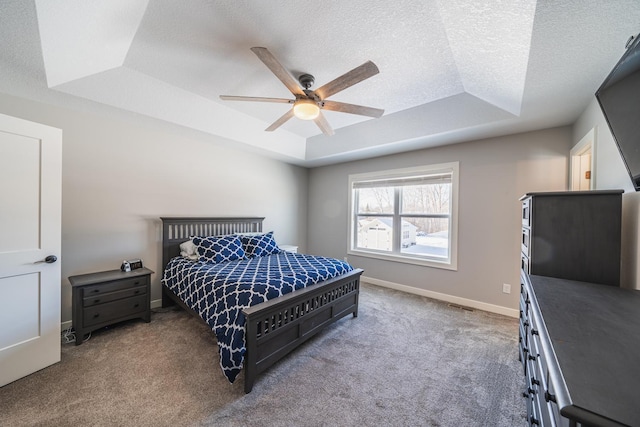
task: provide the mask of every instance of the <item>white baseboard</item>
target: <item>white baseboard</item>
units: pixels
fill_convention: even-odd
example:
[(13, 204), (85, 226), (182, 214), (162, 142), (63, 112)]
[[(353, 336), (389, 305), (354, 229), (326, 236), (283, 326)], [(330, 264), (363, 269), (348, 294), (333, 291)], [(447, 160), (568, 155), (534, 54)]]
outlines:
[[(152, 300), (150, 303), (150, 308), (152, 309), (157, 308), (161, 308), (162, 306), (162, 299), (158, 299), (156, 300)], [(65, 321), (61, 322), (61, 330), (63, 331), (71, 327), (72, 325), (72, 320), (68, 320), (70, 321)]]
[(61, 322), (61, 331), (64, 331), (72, 326), (72, 321), (71, 320), (67, 321)]
[(464, 298), (422, 289), (386, 281), (364, 276), (362, 276), (361, 281), (384, 287), (443, 301), (454, 304), (503, 315), (516, 318), (519, 318), (519, 311), (517, 310)]
[[(495, 305), (441, 293), (417, 288), (377, 279), (369, 277), (362, 276), (360, 281), (409, 293), (439, 300), (458, 305), (472, 308), (517, 318), (519, 317), (519, 311), (517, 310)], [(151, 309), (162, 307), (162, 299), (151, 300), (150, 305)], [(61, 322), (61, 330), (65, 330), (72, 326), (72, 320)]]

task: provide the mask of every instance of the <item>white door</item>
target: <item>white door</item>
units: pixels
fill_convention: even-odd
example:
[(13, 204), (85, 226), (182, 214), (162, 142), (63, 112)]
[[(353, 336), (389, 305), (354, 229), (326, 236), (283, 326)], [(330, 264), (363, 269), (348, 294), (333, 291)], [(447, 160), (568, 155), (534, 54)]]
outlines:
[(0, 386), (4, 385), (60, 361), (60, 311), (61, 307), (60, 262), (39, 262), (50, 256), (60, 257), (61, 239), (61, 174), (62, 130), (0, 114)]

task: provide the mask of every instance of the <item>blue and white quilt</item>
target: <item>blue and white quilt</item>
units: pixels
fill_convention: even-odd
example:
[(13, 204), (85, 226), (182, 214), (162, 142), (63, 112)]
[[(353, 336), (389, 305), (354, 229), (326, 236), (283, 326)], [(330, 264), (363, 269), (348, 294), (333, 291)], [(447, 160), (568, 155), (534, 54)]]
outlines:
[(183, 301), (203, 318), (215, 333), (218, 343), (222, 370), (229, 381), (233, 382), (242, 369), (245, 352), (245, 317), (241, 310), (313, 284), (344, 274), (353, 269), (350, 265), (337, 259), (286, 252), (218, 263), (197, 262), (180, 257), (173, 258), (166, 267), (163, 276), (162, 283), (170, 289)]

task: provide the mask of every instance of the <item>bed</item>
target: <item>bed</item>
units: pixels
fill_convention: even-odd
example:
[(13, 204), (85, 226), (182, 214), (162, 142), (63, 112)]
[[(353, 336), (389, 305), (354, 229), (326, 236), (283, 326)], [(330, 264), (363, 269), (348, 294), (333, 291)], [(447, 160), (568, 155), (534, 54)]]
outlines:
[[(262, 302), (236, 307), (239, 313), (238, 320), (243, 326), (242, 368), (244, 372), (244, 393), (251, 392), (257, 376), (329, 325), (350, 314), (354, 317), (358, 316), (359, 281), (363, 270), (353, 268), (345, 272), (341, 261), (325, 258), (333, 261), (336, 267), (335, 276), (295, 290)], [(246, 218), (163, 217), (162, 258), (163, 271), (162, 306), (176, 304), (212, 327), (199, 312), (201, 308), (194, 306), (194, 299), (185, 298), (183, 293), (169, 288), (165, 276), (170, 277), (180, 264), (186, 264), (181, 257), (180, 244), (196, 236), (224, 236), (238, 234), (250, 235), (262, 232), (263, 218)], [(268, 256), (290, 265), (294, 259), (298, 263), (316, 261), (311, 256), (283, 253)], [(288, 272), (282, 281), (291, 279)], [(195, 276), (190, 273), (184, 277)]]

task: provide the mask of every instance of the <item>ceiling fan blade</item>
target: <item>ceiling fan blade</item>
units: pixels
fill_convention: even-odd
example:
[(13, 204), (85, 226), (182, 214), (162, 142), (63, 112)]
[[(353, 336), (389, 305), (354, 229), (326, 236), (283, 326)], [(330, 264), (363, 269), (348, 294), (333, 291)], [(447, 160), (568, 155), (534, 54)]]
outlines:
[(265, 131), (274, 131), (286, 122), (291, 118), (294, 117), (294, 113), (292, 108), (291, 108), (282, 116), (278, 119), (271, 125), (267, 128), (266, 127)]
[(329, 124), (324, 116), (320, 110), (320, 112), (318, 116), (314, 121), (316, 124), (321, 130), (325, 135), (330, 136), (334, 135), (334, 131)]
[(328, 101), (323, 101), (323, 109), (333, 111), (353, 114), (367, 116), (371, 117), (378, 118), (382, 116), (385, 110), (375, 108), (351, 104), (326, 100)]
[(289, 90), (291, 92), (295, 95), (299, 95), (303, 96), (305, 95), (297, 80), (296, 80), (266, 48), (262, 47), (252, 47), (251, 49), (258, 57)]
[(379, 73), (378, 67), (372, 61), (368, 61), (360, 66), (359, 66), (326, 84), (314, 91), (317, 94), (324, 100), (332, 95), (341, 91)]
[(283, 103), (290, 103), (292, 104), (296, 101), (282, 98), (255, 97), (243, 96), (238, 96), (220, 95), (220, 99), (224, 100), (235, 101), (245, 101), (260, 102)]

